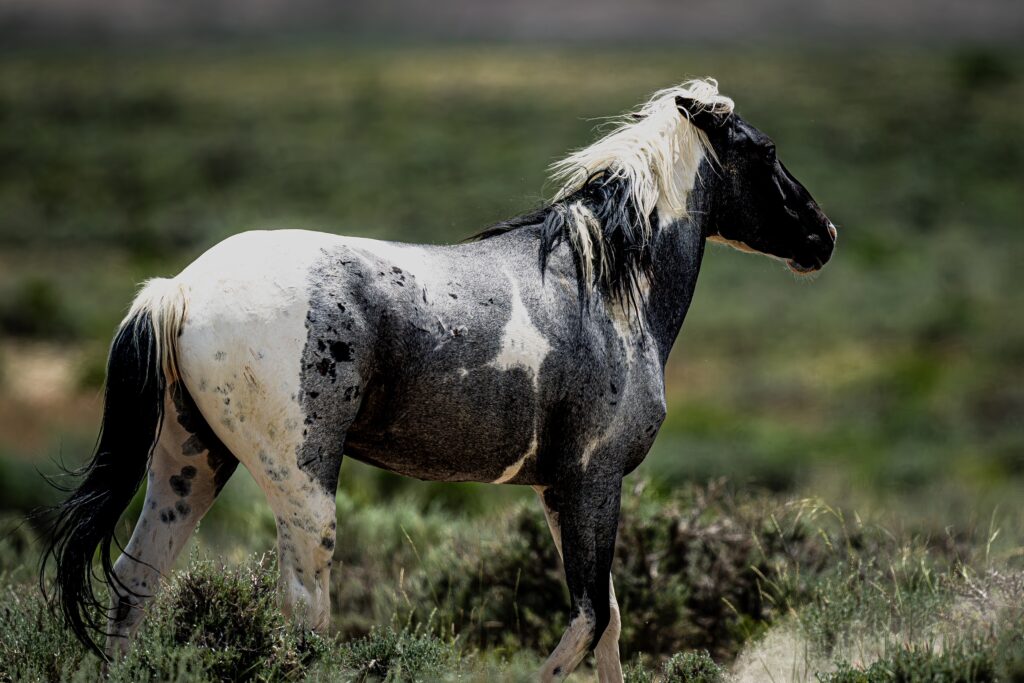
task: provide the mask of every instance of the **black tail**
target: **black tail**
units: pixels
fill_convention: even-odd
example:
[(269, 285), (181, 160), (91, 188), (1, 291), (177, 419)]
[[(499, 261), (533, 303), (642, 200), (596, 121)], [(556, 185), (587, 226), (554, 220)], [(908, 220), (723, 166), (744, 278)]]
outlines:
[(73, 474), (83, 478), (80, 484), (54, 512), (50, 538), (42, 560), (40, 579), (45, 594), (47, 565), (52, 558), (56, 568), (56, 579), (53, 596), (72, 631), (81, 642), (102, 656), (102, 651), (93, 638), (93, 634), (104, 632), (108, 605), (97, 599), (94, 589), (92, 563), (98, 547), (102, 574), (99, 581), (126, 591), (114, 575), (111, 551), (117, 523), (146, 476), (152, 451), (158, 438), (162, 419), (165, 382), (152, 312), (144, 309), (136, 312), (121, 325), (113, 342), (108, 361), (102, 426), (95, 453), (91, 461)]

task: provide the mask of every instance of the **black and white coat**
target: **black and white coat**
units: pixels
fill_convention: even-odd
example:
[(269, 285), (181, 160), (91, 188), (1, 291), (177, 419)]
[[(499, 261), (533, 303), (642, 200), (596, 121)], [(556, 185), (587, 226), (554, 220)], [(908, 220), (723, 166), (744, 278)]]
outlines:
[[(243, 233), (218, 244), (172, 279), (151, 280), (137, 297), (113, 349), (103, 438), (132, 416), (132, 406), (117, 408), (116, 354), (136, 349), (141, 375), (160, 370), (151, 393), (164, 403), (149, 467), (135, 465), (135, 486), (148, 470), (147, 501), (130, 542), (111, 573), (117, 598), (111, 613), (107, 653), (123, 650), (142, 617), (141, 609), (239, 461), (265, 492), (276, 518), (284, 609), (303, 625), (322, 629), (329, 621), (329, 577), (336, 525), (335, 494), (343, 455), (418, 479), (530, 485), (538, 491), (562, 558), (571, 597), (570, 626), (540, 673), (543, 680), (567, 676), (593, 647), (600, 681), (622, 680), (618, 653), (619, 613), (610, 576), (622, 478), (642, 463), (665, 416), (664, 366), (693, 295), (707, 238), (779, 256), (799, 272), (820, 268), (830, 255), (836, 232), (796, 180), (778, 163), (749, 167), (750, 157), (771, 141), (741, 120), (713, 81), (695, 81), (659, 93), (614, 132), (555, 166), (563, 188), (550, 206), (487, 230), (478, 241), (452, 246), (413, 245), (294, 230)], [(78, 598), (90, 587), (69, 581), (58, 584), (66, 614), (81, 636), (90, 623)], [(54, 556), (68, 573), (82, 572), (84, 551), (63, 537), (58, 523)], [(125, 444), (101, 442), (96, 458), (142, 459), (146, 453), (123, 453)], [(63, 509), (64, 533), (84, 532), (73, 495)], [(759, 169), (783, 195), (781, 210), (755, 188)], [(93, 469), (76, 496), (104, 486)], [(111, 530), (91, 530), (94, 549)], [(724, 226), (738, 215), (745, 224), (738, 232)]]

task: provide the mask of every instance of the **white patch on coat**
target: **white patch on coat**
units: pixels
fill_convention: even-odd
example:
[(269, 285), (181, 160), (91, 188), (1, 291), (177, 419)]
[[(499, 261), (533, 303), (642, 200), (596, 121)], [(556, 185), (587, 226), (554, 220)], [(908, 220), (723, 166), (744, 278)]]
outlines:
[(334, 500), (313, 477), (298, 467), (298, 453), (303, 443), (304, 412), (301, 403), (302, 356), (307, 340), (306, 318), (309, 308), (311, 267), (329, 250), (345, 243), (344, 239), (328, 234), (294, 230), (241, 233), (212, 248), (175, 278), (188, 287), (190, 298), (186, 320), (180, 337), (178, 362), (182, 377), (200, 411), (218, 437), (253, 476), (265, 494), (279, 524), (286, 524), (291, 536), (287, 547), (279, 543), (284, 608), (301, 624), (314, 628), (325, 626), (329, 617), (328, 582), (331, 553), (320, 545), (323, 538), (333, 538)]
[(519, 472), (529, 458), (535, 456), (538, 448), (538, 439), (535, 432), (530, 445), (525, 453), (515, 462), (506, 468), (503, 472), (493, 483), (498, 484), (503, 484), (513, 479)]
[(277, 466), (294, 464), (302, 442), (301, 361), (307, 338), (306, 319), (310, 295), (309, 275), (312, 264), (340, 240), (335, 236), (303, 231), (245, 232), (222, 242), (200, 257), (176, 278), (190, 288), (189, 310), (179, 343), (179, 362), (185, 383), (205, 418), (222, 441), (260, 481), (264, 465), (259, 456), (273, 459)]
[(510, 317), (503, 331), (500, 350), (490, 365), (502, 371), (507, 371), (517, 368), (523, 368), (531, 375), (535, 391), (539, 385), (539, 372), (544, 360), (551, 349), (547, 340), (533, 324), (520, 295), (518, 287), (513, 279), (509, 277), (511, 289), (511, 310)]
[[(625, 365), (631, 366), (635, 357), (638, 341), (645, 330), (645, 321), (644, 316), (634, 316), (627, 307), (627, 303), (623, 301), (607, 301), (606, 308), (613, 328), (623, 348), (625, 355)], [(646, 282), (648, 278), (641, 278), (641, 285)]]

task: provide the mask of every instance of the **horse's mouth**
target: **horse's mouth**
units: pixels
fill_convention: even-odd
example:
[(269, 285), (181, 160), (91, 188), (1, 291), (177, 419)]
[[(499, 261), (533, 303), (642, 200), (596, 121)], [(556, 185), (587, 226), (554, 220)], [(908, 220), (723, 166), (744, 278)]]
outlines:
[(791, 259), (786, 261), (787, 267), (793, 272), (799, 275), (807, 275), (816, 272), (821, 269), (822, 265), (820, 263), (813, 265), (805, 265), (795, 260)]

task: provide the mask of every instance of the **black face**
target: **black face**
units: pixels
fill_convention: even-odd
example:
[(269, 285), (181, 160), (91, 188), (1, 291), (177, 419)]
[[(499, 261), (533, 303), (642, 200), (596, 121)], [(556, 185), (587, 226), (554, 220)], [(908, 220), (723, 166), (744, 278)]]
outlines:
[(783, 259), (793, 271), (803, 274), (819, 270), (831, 257), (837, 236), (836, 229), (800, 182), (791, 175), (777, 157), (774, 143), (769, 137), (736, 115), (710, 112), (691, 99), (676, 98), (681, 112), (706, 134), (718, 158), (720, 169), (709, 222), (708, 238), (727, 242), (741, 249), (759, 252)]

